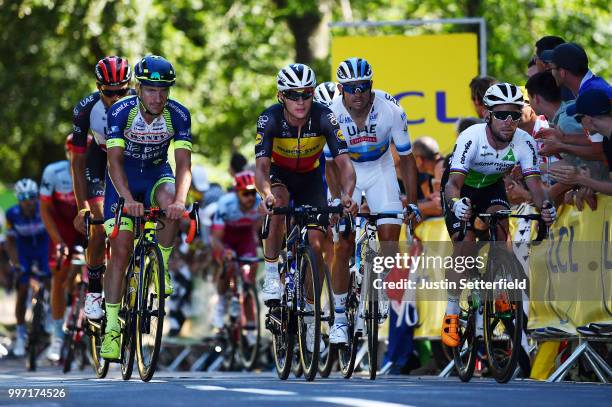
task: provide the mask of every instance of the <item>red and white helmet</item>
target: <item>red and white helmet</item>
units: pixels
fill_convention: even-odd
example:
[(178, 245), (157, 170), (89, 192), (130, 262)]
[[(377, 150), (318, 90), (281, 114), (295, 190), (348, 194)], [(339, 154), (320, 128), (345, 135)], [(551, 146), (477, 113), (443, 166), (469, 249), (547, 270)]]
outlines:
[(115, 56), (109, 56), (102, 59), (96, 64), (95, 71), (97, 82), (101, 85), (114, 86), (123, 84), (129, 82), (132, 77), (132, 69), (126, 58)]
[(245, 171), (239, 173), (235, 175), (234, 182), (235, 191), (255, 190), (255, 182), (254, 173), (250, 171)]

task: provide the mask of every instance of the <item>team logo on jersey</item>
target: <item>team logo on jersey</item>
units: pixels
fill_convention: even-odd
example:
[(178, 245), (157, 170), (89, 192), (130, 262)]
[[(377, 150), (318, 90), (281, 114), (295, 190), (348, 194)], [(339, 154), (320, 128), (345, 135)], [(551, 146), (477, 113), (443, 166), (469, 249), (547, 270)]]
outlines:
[(345, 142), (345, 138), (343, 134), (341, 129), (338, 129), (336, 132), (336, 136), (337, 140), (341, 142)]
[(334, 114), (333, 113), (329, 113), (327, 116), (330, 122), (333, 126), (337, 126), (338, 124), (338, 122)]
[(255, 141), (255, 144), (256, 146), (261, 144), (263, 141), (263, 134), (261, 133), (257, 133)]
[(501, 159), (504, 161), (510, 161), (515, 162), (516, 160), (515, 155), (514, 157), (513, 151), (511, 148), (506, 155)]
[(257, 125), (257, 126), (261, 128), (265, 127), (266, 123), (269, 121), (269, 117), (266, 115), (261, 115), (258, 120)]

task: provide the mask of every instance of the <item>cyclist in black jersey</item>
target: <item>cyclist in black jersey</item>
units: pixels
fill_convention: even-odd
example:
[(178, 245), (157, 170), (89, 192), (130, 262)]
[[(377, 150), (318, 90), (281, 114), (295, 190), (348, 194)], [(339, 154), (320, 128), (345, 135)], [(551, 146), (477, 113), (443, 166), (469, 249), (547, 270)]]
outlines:
[[(263, 112), (258, 119), (255, 151), (256, 155), (256, 187), (262, 197), (267, 210), (271, 213), (273, 207), (287, 206), (292, 198), (295, 206), (308, 205), (323, 207), (327, 205), (326, 192), (318, 166), (322, 150), (326, 142), (339, 168), (342, 191), (342, 203), (348, 211), (356, 212), (357, 206), (351, 198), (355, 185), (355, 173), (349, 157), (345, 139), (331, 110), (321, 104), (312, 101), (316, 84), (315, 75), (311, 68), (302, 64), (291, 64), (280, 70), (277, 78), (279, 103), (270, 107)], [(265, 266), (266, 274), (262, 295), (263, 301), (281, 300), (281, 286), (278, 271), (278, 258), (282, 242), (283, 217), (276, 216), (271, 219), (269, 236), (264, 243)], [(319, 270), (323, 270), (322, 247), (327, 220), (317, 219), (318, 228), (312, 228), (309, 232), (309, 242), (317, 256)]]
[[(97, 90), (84, 98), (73, 109), (73, 140), (71, 150), (71, 169), (77, 206), (79, 211), (74, 221), (75, 228), (82, 233), (86, 233), (84, 222), (85, 212), (90, 211), (95, 219), (103, 219), (104, 184), (107, 158), (106, 156), (107, 110), (114, 103), (132, 91), (129, 86), (133, 71), (126, 58), (115, 56), (109, 56), (100, 60), (95, 67)], [(96, 226), (91, 228), (86, 258), (88, 269), (89, 282), (84, 311), (88, 318), (98, 319), (103, 316), (101, 304), (102, 300), (102, 277), (105, 267), (105, 235), (103, 226)]]

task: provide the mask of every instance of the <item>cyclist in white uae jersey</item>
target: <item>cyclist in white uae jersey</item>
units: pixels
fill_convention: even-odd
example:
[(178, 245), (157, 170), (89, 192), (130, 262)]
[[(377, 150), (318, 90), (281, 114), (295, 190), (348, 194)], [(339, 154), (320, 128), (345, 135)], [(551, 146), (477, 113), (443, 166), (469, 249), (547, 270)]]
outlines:
[[(460, 238), (461, 221), (467, 222), (467, 231), (462, 241), (473, 241), (477, 238), (472, 228), (472, 207), (477, 213), (492, 212), (509, 208), (502, 177), (516, 165), (520, 165), (526, 184), (532, 195), (534, 203), (541, 211), (543, 219), (548, 226), (554, 221), (556, 214), (554, 206), (547, 207), (545, 198), (546, 192), (541, 181), (535, 142), (531, 136), (518, 128), (524, 102), (520, 90), (514, 85), (506, 83), (499, 83), (491, 86), (484, 95), (483, 102), (488, 109), (487, 123), (473, 125), (460, 134), (451, 159), (450, 172), (445, 188), (445, 224), (454, 243)], [(443, 343), (450, 347), (456, 347), (460, 344), (459, 329), (459, 302), (460, 290), (448, 289), (448, 302), (441, 333)], [(473, 255), (473, 246), (454, 244), (453, 257)], [(507, 241), (509, 222), (505, 220), (499, 223), (496, 233), (497, 241)], [(459, 276), (455, 273), (447, 273), (447, 279), (457, 282)]]
[[(372, 89), (372, 68), (366, 60), (361, 58), (351, 58), (341, 62), (337, 70), (336, 77), (341, 96), (334, 99), (330, 107), (334, 114), (347, 141), (348, 151), (356, 172), (357, 181), (352, 200), (359, 203), (364, 191), (370, 210), (374, 213), (390, 212), (394, 213), (401, 212), (403, 208), (393, 158), (390, 151), (392, 140), (400, 157), (400, 175), (406, 187), (409, 205), (418, 220), (419, 216), (416, 204), (416, 166), (408, 133), (406, 114), (394, 98), (384, 92)], [(348, 289), (349, 275), (348, 262), (353, 247), (354, 235), (349, 238), (341, 237), (336, 245), (332, 270), (336, 321), (330, 333), (330, 343), (347, 343), (347, 327), (344, 309)], [(378, 237), (381, 242), (398, 242), (401, 228), (401, 219), (383, 219), (378, 221)], [(397, 244), (387, 246), (386, 251), (396, 249)]]

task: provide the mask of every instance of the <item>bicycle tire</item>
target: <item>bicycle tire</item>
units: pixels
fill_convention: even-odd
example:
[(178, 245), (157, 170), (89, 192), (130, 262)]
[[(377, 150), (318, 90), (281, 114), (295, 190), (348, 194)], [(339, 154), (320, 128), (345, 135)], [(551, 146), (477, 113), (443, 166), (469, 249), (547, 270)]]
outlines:
[(28, 371), (36, 371), (37, 367), (37, 360), (43, 332), (44, 330), (42, 325), (44, 320), (44, 309), (43, 300), (44, 296), (43, 287), (39, 287), (39, 291), (36, 295), (36, 301), (32, 310), (32, 320), (28, 337)]
[[(142, 260), (141, 275), (139, 279), (136, 319), (136, 341), (138, 368), (141, 379), (146, 382), (150, 381), (155, 372), (158, 358), (161, 347), (161, 340), (163, 332), (163, 324), (165, 308), (165, 271), (161, 252), (157, 244), (146, 244), (142, 254)], [(155, 332), (152, 336), (152, 345), (150, 351), (145, 341), (151, 330), (152, 321), (156, 323)], [(154, 277), (158, 280), (157, 287), (160, 293), (155, 293)]]
[(324, 283), (321, 291), (322, 293), (321, 304), (322, 314), (327, 320), (322, 322), (322, 327), (321, 336), (326, 347), (326, 351), (321, 353), (322, 358), (320, 357), (318, 370), (321, 378), (326, 378), (330, 375), (336, 359), (337, 355), (336, 347), (329, 343), (329, 334), (334, 323), (335, 310), (334, 307), (334, 294), (332, 288), (331, 276), (328, 267), (324, 266)]
[(100, 356), (102, 340), (102, 334), (104, 330), (104, 319), (99, 327), (96, 326), (89, 322), (88, 325), (88, 333), (90, 345), (90, 354), (93, 368), (97, 378), (101, 379), (106, 377), (109, 367), (109, 362)]
[(223, 360), (222, 365), (224, 371), (232, 371), (236, 370), (237, 360), (237, 344), (238, 328), (233, 321), (225, 324), (223, 330), (223, 335), (224, 343), (222, 349), (222, 354)]
[(292, 366), (291, 370), (295, 378), (300, 378), (302, 377), (304, 372), (303, 369), (299, 356), (299, 349), (295, 346), (294, 345), (294, 349), (292, 361)]
[[(260, 310), (257, 292), (254, 286), (250, 284), (244, 284), (241, 301), (241, 324), (240, 339), (238, 349), (241, 361), (243, 366), (247, 371), (251, 371), (256, 367), (259, 351), (261, 336)], [(247, 326), (248, 319), (246, 311), (251, 308), (254, 326), (252, 327)], [(255, 343), (250, 345), (247, 336), (249, 331), (253, 331), (253, 327), (255, 331)]]
[(128, 273), (126, 273), (124, 294), (122, 300), (121, 309), (124, 316), (124, 324), (121, 331), (121, 355), (120, 357), (121, 373), (123, 380), (128, 380), (132, 377), (136, 346), (136, 341), (135, 339), (136, 333), (133, 308), (136, 300), (136, 292), (132, 291), (133, 287), (138, 286), (134, 280), (137, 274), (134, 273), (133, 264), (130, 262)]
[(362, 284), (362, 293), (365, 293), (364, 298), (364, 314), (367, 340), (368, 356), (368, 371), (370, 380), (375, 380), (377, 374), (378, 362), (378, 334), (380, 317), (379, 302), (380, 295), (378, 291), (374, 289), (374, 280), (375, 276), (372, 269), (373, 259), (371, 258), (375, 255), (371, 249), (366, 245), (364, 249), (366, 252), (366, 257), (364, 279), (366, 282), (365, 290)]
[(345, 306), (345, 311), (347, 318), (347, 331), (348, 343), (336, 346), (338, 350), (337, 354), (340, 370), (345, 379), (349, 379), (353, 374), (355, 366), (357, 350), (361, 334), (356, 329), (356, 322), (358, 317), (359, 307), (359, 299), (358, 292), (359, 288), (354, 273), (350, 273), (349, 289)]
[(73, 333), (68, 333), (65, 337), (62, 345), (62, 349), (61, 353), (63, 362), (63, 373), (67, 373), (71, 371), (72, 361), (73, 363), (75, 352), (75, 346), (73, 337)]
[[(506, 311), (501, 311), (497, 308), (495, 299), (489, 294), (486, 299), (483, 316), (484, 324), (484, 339), (488, 362), (492, 375), (498, 383), (507, 383), (513, 376), (518, 364), (518, 356), (521, 351), (522, 330), (524, 313), (523, 315), (522, 299), (508, 301), (510, 308)], [(489, 261), (487, 265), (488, 281), (496, 281), (498, 277), (504, 277), (511, 281), (519, 276), (519, 264), (511, 253), (503, 249), (498, 249), (493, 253), (489, 255)]]
[[(275, 366), (279, 379), (286, 380), (291, 372), (293, 358), (295, 338), (295, 311), (294, 313), (295, 301), (291, 307), (287, 304), (288, 289), (285, 285), (282, 301), (280, 306), (274, 306), (269, 309), (266, 319), (266, 326), (272, 333), (272, 347)], [(283, 259), (279, 264), (281, 276), (286, 275), (289, 266), (287, 262), (287, 258), (286, 253), (282, 252), (278, 259)]]
[[(304, 246), (299, 249), (298, 270), (296, 274), (299, 279), (296, 286), (303, 288), (297, 292), (296, 301), (300, 308), (304, 311), (307, 301), (306, 296), (305, 283), (309, 274), (312, 296), (312, 319), (309, 319), (310, 315), (306, 316), (302, 312), (298, 314), (298, 334), (300, 359), (304, 373), (304, 378), (308, 381), (313, 381), (318, 371), (319, 362), (321, 310), (320, 309), (320, 284), (317, 264), (313, 249), (308, 246)], [(308, 351), (307, 346), (308, 327), (306, 321), (310, 321), (314, 330), (314, 340), (312, 353)]]
[(458, 346), (452, 348), (452, 353), (455, 364), (455, 370), (461, 381), (465, 383), (470, 381), (474, 375), (474, 371), (476, 367), (476, 356), (478, 349), (478, 339), (476, 335), (476, 314), (479, 304), (472, 304), (471, 289), (464, 289), (462, 293), (463, 300), (458, 301), (460, 305), (459, 320), (459, 335), (460, 341)]

